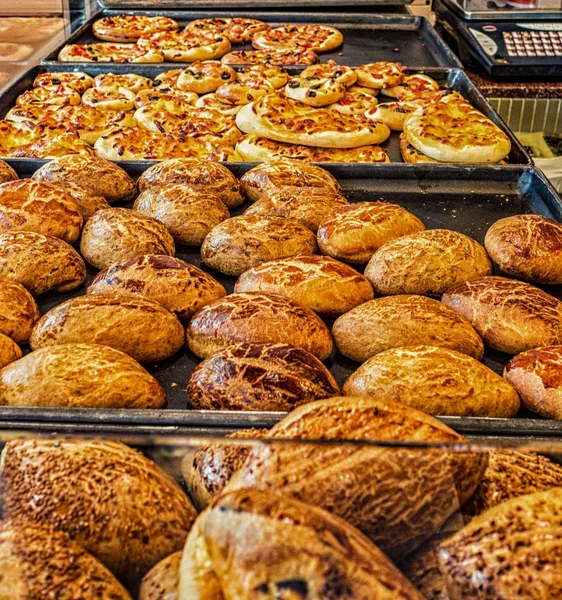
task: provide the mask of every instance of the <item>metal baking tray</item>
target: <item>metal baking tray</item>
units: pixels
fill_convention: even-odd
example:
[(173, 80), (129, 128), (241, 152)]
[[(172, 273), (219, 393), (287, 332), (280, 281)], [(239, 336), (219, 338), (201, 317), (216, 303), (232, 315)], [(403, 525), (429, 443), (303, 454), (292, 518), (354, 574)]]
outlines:
[[(512, 149), (509, 156), (510, 163), (527, 165), (532, 163), (531, 159), (525, 149), (475, 86), (462, 70), (443, 68), (421, 68), (412, 67), (409, 71), (426, 73), (438, 81), (444, 87), (458, 91), (476, 108), (504, 130), (509, 137), (512, 145)], [(78, 65), (74, 63), (58, 63), (54, 64), (36, 66), (27, 71), (9, 87), (5, 91), (0, 97), (0, 118), (4, 117), (8, 110), (13, 107), (18, 96), (31, 87), (35, 78), (39, 73), (77, 70), (85, 72), (93, 76), (114, 71), (114, 65), (85, 63)], [(129, 64), (121, 67), (120, 72), (130, 72), (154, 78), (168, 68), (162, 64), (153, 65)], [(380, 145), (386, 149), (392, 163), (403, 163), (399, 147), (399, 133), (393, 132), (388, 140)], [(151, 161), (138, 161), (138, 168), (143, 169), (150, 165)], [(286, 67), (289, 73), (298, 73), (302, 67)], [(441, 165), (430, 164), (425, 167), (432, 169), (441, 168)], [(387, 164), (377, 164), (377, 168), (385, 168)], [(463, 169), (463, 165), (458, 165), (452, 168)], [(19, 159), (23, 164), (30, 159)]]
[[(531, 166), (474, 166), (461, 169), (445, 165), (436, 169), (421, 166), (387, 165), (382, 167), (370, 165), (335, 165), (325, 167), (337, 177), (349, 201), (383, 200), (399, 204), (417, 215), (428, 228), (450, 228), (466, 234), (482, 243), (488, 227), (499, 218), (522, 213), (541, 214), (562, 222), (562, 201), (540, 171)], [(74, 425), (86, 431), (89, 427), (128, 431), (138, 428), (180, 432), (192, 428), (203, 430), (218, 428), (224, 433), (241, 427), (270, 426), (282, 417), (284, 413), (227, 411), (199, 411), (187, 409), (186, 387), (191, 373), (200, 360), (186, 350), (157, 365), (147, 365), (148, 370), (156, 376), (168, 393), (168, 408), (159, 410), (24, 408), (0, 407), (0, 421), (24, 424), (55, 427), (59, 424), (70, 431)], [(526, 435), (549, 436), (562, 434), (562, 422), (554, 422), (522, 415), (516, 419), (446, 418), (442, 419), (459, 431), (476, 435)], [(236, 279), (209, 269), (201, 263), (199, 249), (179, 246), (177, 256), (211, 273), (231, 294)], [(335, 352), (326, 363), (340, 386), (359, 365)], [(84, 287), (76, 292), (61, 294), (47, 294), (37, 299), (42, 314), (66, 299), (86, 292)], [(487, 350), (484, 363), (500, 374), (509, 356)], [(30, 176), (42, 162), (38, 161), (9, 161), (21, 177)], [(147, 167), (136, 163), (123, 163), (124, 168), (135, 178)], [(252, 165), (229, 164), (235, 175), (240, 176)], [(246, 205), (232, 211), (232, 215), (241, 214)], [(88, 268), (88, 282), (96, 272)]]
[[(412, 67), (462, 67), (460, 61), (440, 37), (425, 18), (412, 16), (380, 15), (345, 13), (267, 12), (247, 11), (243, 13), (222, 11), (213, 13), (188, 11), (176, 12), (159, 12), (157, 14), (174, 18), (182, 27), (192, 20), (209, 17), (225, 17), (246, 16), (262, 20), (275, 27), (290, 23), (305, 23), (326, 24), (340, 29), (344, 37), (344, 42), (342, 46), (333, 51), (320, 54), (320, 62), (326, 62), (331, 58), (340, 64), (355, 66), (376, 61), (390, 61), (399, 62)], [(89, 63), (61, 63), (57, 60), (59, 51), (67, 44), (80, 44), (101, 42), (91, 34), (91, 24), (100, 17), (120, 15), (123, 11), (109, 11), (105, 10), (90, 20), (43, 60), (43, 64), (48, 64), (83, 65)], [(166, 68), (178, 68), (186, 63), (159, 63)], [(131, 65), (128, 63), (106, 63), (119, 70)], [(234, 49), (252, 49), (250, 44), (235, 44)]]

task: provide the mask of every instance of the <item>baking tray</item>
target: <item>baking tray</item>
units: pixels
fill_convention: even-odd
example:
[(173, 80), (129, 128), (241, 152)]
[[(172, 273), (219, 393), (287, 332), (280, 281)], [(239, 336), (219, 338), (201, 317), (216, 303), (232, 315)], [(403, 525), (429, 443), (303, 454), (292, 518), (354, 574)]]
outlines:
[[(512, 147), (509, 157), (510, 163), (527, 165), (532, 163), (531, 159), (525, 149), (475, 86), (462, 70), (451, 68), (414, 68), (408, 69), (409, 72), (422, 72), (426, 73), (438, 81), (441, 85), (458, 91), (478, 109), (506, 132), (510, 139)], [(5, 91), (0, 97), (0, 119), (15, 105), (16, 97), (31, 87), (35, 78), (39, 73), (48, 72), (56, 72), (77, 70), (85, 72), (93, 76), (114, 71), (114, 65), (85, 63), (79, 65), (74, 63), (58, 63), (54, 64), (36, 66), (27, 71), (9, 87)], [(162, 64), (152, 65), (134, 64), (129, 64), (121, 67), (120, 72), (132, 72), (152, 78), (156, 77), (168, 67)], [(399, 145), (399, 133), (393, 132), (388, 140), (381, 145), (387, 152), (392, 163), (402, 163)], [(138, 161), (138, 168), (143, 169), (150, 165), (152, 161)], [(302, 67), (286, 67), (289, 73), (295, 74), (302, 70)], [(434, 164), (426, 167), (432, 169), (442, 167)], [(377, 164), (378, 168), (385, 168), (386, 164)], [(25, 163), (30, 159), (20, 159)], [(453, 168), (464, 169), (460, 165)]]
[[(246, 16), (262, 20), (275, 27), (290, 23), (303, 23), (326, 24), (340, 29), (344, 37), (344, 44), (332, 52), (320, 53), (320, 61), (326, 63), (330, 58), (343, 65), (355, 66), (376, 61), (390, 61), (399, 62), (412, 67), (462, 67), (460, 61), (425, 18), (412, 16), (358, 14), (353, 13), (261, 12), (254, 11), (236, 12), (197, 12), (193, 11), (167, 12), (158, 11), (159, 15), (168, 16), (178, 21), (181, 27), (196, 19), (210, 17), (225, 17)], [(91, 34), (91, 25), (98, 18), (123, 14), (123, 11), (111, 11), (105, 10), (90, 20), (43, 60), (44, 64), (54, 63), (58, 64), (75, 65), (89, 63), (61, 63), (57, 60), (58, 54), (64, 45), (101, 42)], [(166, 63), (159, 63), (166, 68), (178, 68), (187, 63)], [(121, 71), (130, 63), (105, 63)], [(252, 49), (251, 44), (234, 44), (235, 49)], [(135, 14), (132, 10), (127, 14)]]
[[(450, 228), (466, 234), (482, 243), (488, 227), (500, 218), (523, 213), (541, 214), (562, 222), (562, 201), (540, 171), (531, 166), (474, 166), (461, 169), (444, 165), (435, 170), (424, 166), (387, 165), (383, 168), (373, 165), (335, 165), (325, 167), (337, 178), (350, 201), (381, 200), (397, 203), (420, 217), (428, 228)], [(186, 386), (191, 373), (200, 360), (185, 349), (177, 355), (157, 365), (147, 365), (148, 370), (158, 378), (168, 394), (168, 408), (159, 410), (94, 409), (0, 408), (0, 421), (40, 425), (56, 427), (59, 423), (70, 429), (75, 425), (87, 430), (88, 426), (124, 430), (155, 428), (172, 432), (195, 428), (218, 428), (226, 432), (242, 427), (270, 426), (282, 417), (284, 413), (225, 411), (197, 411), (187, 409)], [(526, 435), (549, 436), (562, 434), (562, 423), (533, 418), (493, 419), (448, 417), (443, 420), (459, 431), (476, 435)], [(209, 269), (201, 263), (199, 249), (178, 246), (177, 256), (212, 274), (231, 294), (236, 279)], [(326, 363), (340, 386), (359, 365), (334, 352)], [(62, 294), (47, 294), (37, 299), (42, 314), (66, 299), (85, 292), (84, 287), (77, 292)], [(500, 374), (509, 356), (488, 350), (483, 362)], [(9, 161), (23, 178), (30, 175), (42, 163), (32, 161)], [(137, 177), (147, 166), (126, 162), (122, 164), (133, 177)], [(233, 164), (229, 166), (237, 177), (242, 175), (251, 165)], [(246, 205), (232, 211), (232, 215), (241, 214)], [(88, 282), (96, 272), (88, 268)]]

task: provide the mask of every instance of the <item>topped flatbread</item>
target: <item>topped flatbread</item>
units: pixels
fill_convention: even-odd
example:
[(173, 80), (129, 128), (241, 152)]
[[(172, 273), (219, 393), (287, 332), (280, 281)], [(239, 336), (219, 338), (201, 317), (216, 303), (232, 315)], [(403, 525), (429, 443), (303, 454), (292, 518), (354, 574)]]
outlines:
[(295, 47), (294, 49), (286, 50), (265, 50), (243, 51), (233, 51), (222, 57), (221, 61), (226, 64), (239, 65), (247, 64), (254, 65), (261, 65), (265, 64), (278, 65), (310, 65), (318, 62), (318, 57), (315, 52), (307, 48)]
[(327, 63), (310, 66), (305, 69), (300, 73), (301, 77), (324, 78), (331, 78), (343, 84), (344, 86), (349, 87), (355, 84), (357, 80), (357, 75), (352, 67), (344, 66), (340, 66), (334, 60), (329, 60)]
[(133, 73), (103, 73), (95, 77), (93, 83), (93, 87), (102, 87), (125, 88), (134, 92), (138, 92), (141, 90), (151, 88), (153, 87), (153, 83), (150, 78)]
[(62, 84), (55, 87), (38, 87), (27, 90), (16, 98), (16, 105), (20, 106), (39, 103), (60, 105), (79, 104), (81, 99), (80, 94), (74, 89)]
[(63, 47), (58, 56), (58, 60), (62, 62), (94, 62), (137, 63), (158, 63), (164, 61), (164, 55), (153, 45), (143, 47), (137, 44), (101, 43), (95, 43), (93, 44), (73, 44)]
[(381, 94), (401, 100), (411, 100), (417, 95), (422, 94), (425, 92), (437, 92), (440, 88), (439, 84), (431, 77), (422, 73), (419, 73), (405, 76), (401, 84), (391, 87), (383, 88)]
[(160, 16), (136, 15), (118, 15), (116, 16), (106, 16), (94, 22), (92, 26), (92, 32), (94, 36), (105, 41), (116, 42), (136, 42), (141, 36), (164, 31), (177, 31), (180, 25), (174, 20), (168, 17)]
[(318, 52), (325, 52), (335, 49), (343, 43), (343, 36), (340, 31), (332, 27), (321, 25), (297, 25), (289, 24), (287, 25), (273, 29), (254, 35), (252, 39), (252, 46), (257, 49), (262, 50), (290, 50), (296, 47), (305, 48)]
[(136, 93), (130, 89), (121, 87), (92, 87), (83, 94), (81, 102), (83, 104), (92, 106), (99, 110), (109, 110), (128, 111), (133, 110)]
[(244, 82), (267, 81), (276, 89), (283, 87), (287, 82), (289, 77), (287, 72), (280, 66), (269, 64), (262, 64), (258, 65), (251, 65), (246, 67), (238, 72), (237, 81)]
[(319, 79), (312, 77), (307, 77), (297, 76), (290, 79), (285, 88), (285, 94), (288, 98), (299, 101), (309, 106), (316, 107), (326, 106), (335, 102), (343, 98), (346, 93), (346, 87), (338, 81), (332, 78), (327, 78)]
[(199, 108), (204, 108), (216, 110), (224, 114), (231, 115), (235, 115), (239, 112), (243, 105), (235, 105), (223, 103), (217, 98), (215, 93), (211, 93), (202, 96), (195, 102), (195, 106)]
[(402, 83), (404, 79), (403, 66), (398, 63), (394, 63), (386, 61), (380, 61), (374, 63), (363, 65), (354, 69), (357, 76), (357, 84), (364, 87), (377, 89), (394, 87)]
[(33, 83), (33, 87), (45, 87), (51, 89), (55, 89), (61, 85), (75, 90), (81, 94), (93, 85), (93, 78), (89, 75), (83, 72), (49, 72), (47, 73), (40, 73), (35, 79)]
[(146, 89), (138, 92), (135, 97), (134, 102), (135, 107), (139, 108), (151, 103), (160, 107), (167, 107), (181, 105), (185, 106), (194, 105), (198, 99), (198, 95), (192, 92), (187, 92), (176, 89), (164, 92), (159, 89)]
[(153, 81), (153, 87), (161, 91), (166, 92), (172, 89), (177, 87), (177, 82), (179, 78), (183, 72), (183, 69), (174, 69), (163, 72), (158, 75)]
[(343, 114), (354, 115), (364, 115), (368, 111), (377, 106), (379, 100), (374, 96), (361, 92), (347, 90), (346, 95), (335, 103), (329, 105), (328, 108), (335, 110)]
[(212, 18), (200, 19), (192, 21), (186, 26), (184, 32), (193, 31), (223, 34), (233, 43), (241, 43), (250, 41), (256, 33), (269, 29), (269, 25), (256, 19), (235, 17), (237, 18)]
[(416, 164), (419, 163), (440, 163), (436, 160), (420, 152), (410, 144), (402, 132), (400, 135), (400, 149), (403, 160), (406, 163)]
[(217, 88), (226, 83), (236, 81), (237, 77), (236, 71), (229, 66), (218, 61), (196, 61), (182, 71), (178, 79), (176, 85), (181, 90), (203, 94), (214, 92)]
[(237, 105), (244, 105), (275, 91), (272, 85), (268, 81), (262, 80), (242, 82), (236, 81), (222, 85), (216, 90), (215, 95), (218, 100), (226, 104)]
[(180, 33), (168, 31), (157, 33), (142, 37), (137, 41), (137, 45), (142, 48), (157, 48), (163, 55), (165, 60), (173, 62), (190, 62), (220, 58), (225, 54), (230, 51), (231, 46), (230, 42), (226, 36), (217, 35), (213, 36), (200, 34), (196, 35), (187, 35)]

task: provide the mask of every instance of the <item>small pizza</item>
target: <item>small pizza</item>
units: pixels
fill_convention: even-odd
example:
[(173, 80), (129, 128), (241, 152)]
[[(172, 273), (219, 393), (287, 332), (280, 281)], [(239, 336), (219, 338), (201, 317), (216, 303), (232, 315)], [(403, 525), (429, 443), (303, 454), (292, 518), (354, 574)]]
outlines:
[(92, 44), (73, 44), (65, 46), (59, 53), (58, 60), (62, 62), (92, 62), (115, 63), (159, 63), (164, 61), (164, 56), (156, 47), (147, 45), (143, 46), (136, 44), (100, 43)]
[(370, 163), (389, 162), (389, 158), (385, 150), (379, 146), (371, 145), (348, 149), (331, 149), (287, 144), (278, 142), (254, 135), (245, 135), (239, 139), (236, 145), (236, 150), (244, 161), (255, 162), (264, 162), (281, 158), (298, 159), (313, 162), (365, 162)]
[(163, 72), (154, 78), (153, 83), (153, 87), (161, 91), (166, 92), (176, 88), (179, 77), (182, 73), (184, 69), (178, 68), (180, 69), (174, 69)]
[(231, 44), (227, 37), (218, 35), (214, 36), (194, 36), (187, 36), (174, 32), (162, 32), (142, 37), (137, 41), (137, 45), (142, 48), (157, 48), (163, 55), (166, 60), (172, 62), (192, 62), (219, 58), (231, 50)]
[(82, 104), (88, 105), (94, 107), (99, 110), (106, 110), (129, 111), (134, 109), (136, 93), (130, 89), (121, 87), (108, 86), (106, 87), (92, 87), (84, 93), (81, 100)]
[(335, 80), (347, 87), (349, 87), (355, 84), (357, 80), (357, 76), (353, 68), (345, 66), (339, 66), (334, 60), (329, 60), (327, 63), (314, 65), (308, 67), (301, 72), (300, 76), (306, 78), (318, 78), (316, 79), (330, 78)]
[(33, 53), (34, 49), (31, 45), (25, 44), (6, 42), (0, 42), (0, 62), (17, 62), (26, 60)]
[(35, 124), (41, 120), (49, 117), (57, 112), (61, 107), (61, 105), (41, 103), (32, 103), (34, 104), (16, 105), (7, 112), (4, 118), (6, 120), (21, 123)]
[(221, 113), (229, 115), (235, 115), (239, 112), (243, 105), (234, 105), (226, 104), (222, 102), (216, 97), (215, 93), (211, 93), (199, 97), (195, 104), (196, 107), (201, 108), (205, 108), (215, 110)]
[(343, 42), (343, 36), (340, 31), (332, 27), (321, 25), (293, 25), (291, 24), (259, 33), (253, 36), (252, 41), (252, 46), (259, 50), (291, 50), (295, 48), (306, 48), (318, 52), (326, 52), (334, 49), (340, 46)]
[(266, 81), (258, 81), (254, 82), (250, 81), (245, 83), (235, 81), (221, 86), (216, 90), (215, 95), (218, 100), (226, 104), (235, 105), (244, 105), (275, 91), (272, 85)]
[(410, 144), (402, 132), (400, 135), (400, 149), (403, 160), (406, 163), (411, 163), (415, 164), (420, 163), (438, 163), (440, 162), (426, 155), (419, 151)]
[(285, 88), (285, 94), (288, 98), (299, 101), (309, 106), (316, 107), (323, 107), (338, 101), (346, 95), (346, 87), (341, 83), (334, 79), (330, 78), (319, 79), (312, 77), (304, 77), (298, 76), (290, 79)]
[(93, 86), (99, 88), (106, 88), (110, 87), (117, 88), (124, 88), (133, 92), (136, 93), (141, 90), (148, 89), (153, 87), (153, 83), (150, 78), (133, 73), (123, 73), (119, 74), (113, 73), (105, 73), (96, 76), (93, 82)]
[(65, 19), (58, 17), (8, 17), (0, 18), (0, 41), (33, 43), (45, 40), (52, 37), (62, 31), (65, 24)]
[(268, 81), (276, 90), (286, 85), (289, 77), (287, 73), (282, 67), (270, 64), (262, 64), (258, 65), (250, 65), (239, 71), (236, 79), (241, 82), (253, 82)]
[(360, 66), (355, 69), (357, 77), (357, 84), (364, 87), (377, 89), (390, 88), (398, 85), (402, 83), (404, 79), (404, 68), (401, 64), (385, 61), (382, 61)]
[(427, 75), (420, 73), (406, 76), (401, 84), (391, 87), (383, 88), (381, 92), (382, 94), (401, 100), (411, 100), (416, 96), (428, 92), (437, 92), (440, 88), (439, 84), (432, 78)]
[(421, 104), (417, 102), (391, 102), (389, 103), (381, 103), (370, 109), (364, 113), (366, 118), (377, 122), (381, 122), (387, 125), (393, 131), (402, 131), (406, 117), (411, 114), (419, 108)]
[(198, 99), (198, 95), (192, 92), (187, 92), (176, 89), (164, 92), (159, 89), (146, 89), (138, 92), (135, 97), (134, 102), (135, 108), (139, 108), (149, 104), (155, 104), (161, 107), (176, 105), (181, 104), (185, 106), (195, 105), (195, 104)]
[(318, 56), (314, 51), (304, 48), (296, 48), (291, 50), (275, 50), (269, 51), (265, 50), (245, 51), (234, 51), (229, 53), (222, 57), (221, 61), (226, 64), (239, 65), (249, 64), (250, 65), (261, 65), (265, 64), (278, 65), (310, 65), (318, 62)]
[(377, 98), (371, 95), (360, 92), (348, 91), (345, 96), (335, 103), (329, 105), (328, 108), (335, 110), (343, 114), (352, 115), (364, 115), (368, 111), (377, 106), (378, 102)]
[(33, 87), (44, 87), (50, 89), (54, 89), (61, 85), (76, 90), (79, 94), (83, 93), (93, 85), (93, 78), (89, 75), (83, 72), (49, 72), (38, 74), (33, 83)]
[(255, 34), (269, 29), (269, 25), (256, 19), (235, 17), (237, 18), (212, 18), (200, 19), (192, 21), (186, 26), (184, 32), (186, 35), (190, 32), (199, 32), (224, 35), (233, 43), (241, 43), (250, 41)]
[(236, 81), (237, 77), (236, 71), (227, 65), (217, 61), (196, 61), (183, 71), (178, 78), (176, 85), (180, 90), (202, 94), (206, 94), (216, 91), (218, 87), (226, 83)]
[(38, 87), (27, 90), (22, 94), (18, 96), (15, 103), (19, 106), (39, 103), (44, 104), (67, 105), (71, 104), (75, 105), (80, 103), (81, 96), (76, 90), (64, 85), (60, 85), (52, 88), (48, 87)]
[(179, 24), (174, 20), (170, 18), (162, 16), (134, 15), (119, 15), (115, 16), (106, 16), (94, 22), (92, 26), (92, 32), (94, 36), (105, 41), (114, 42), (136, 42), (140, 37), (160, 32), (175, 31), (179, 30)]

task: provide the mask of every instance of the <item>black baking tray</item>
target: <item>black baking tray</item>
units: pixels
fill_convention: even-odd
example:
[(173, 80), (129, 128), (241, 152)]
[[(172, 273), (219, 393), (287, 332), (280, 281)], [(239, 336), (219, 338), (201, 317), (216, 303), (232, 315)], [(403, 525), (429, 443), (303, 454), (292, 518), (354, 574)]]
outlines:
[[(427, 166), (388, 165), (382, 169), (375, 165), (334, 165), (325, 166), (337, 178), (350, 201), (383, 200), (399, 204), (417, 215), (428, 228), (446, 228), (460, 231), (482, 243), (488, 227), (498, 219), (516, 214), (535, 213), (562, 221), (562, 201), (541, 172), (532, 166), (473, 166), (460, 169), (445, 165), (433, 170)], [(157, 377), (168, 394), (168, 408), (159, 410), (24, 408), (0, 407), (0, 421), (50, 425), (61, 424), (70, 429), (75, 425), (87, 430), (88, 426), (123, 430), (155, 428), (173, 432), (180, 432), (194, 428), (207, 429), (218, 428), (226, 432), (242, 427), (270, 426), (282, 417), (284, 413), (225, 411), (199, 411), (187, 409), (186, 387), (190, 374), (200, 361), (189, 350), (185, 350), (157, 365), (147, 365), (147, 369)], [(526, 435), (549, 436), (562, 434), (562, 423), (535, 418), (493, 419), (449, 417), (442, 419), (459, 431), (476, 435)], [(236, 279), (211, 270), (202, 264), (198, 248), (178, 246), (176, 256), (212, 274), (231, 294)], [(340, 386), (359, 365), (335, 352), (326, 363)], [(84, 287), (76, 292), (61, 294), (47, 294), (37, 299), (42, 314), (66, 299), (86, 292)], [(500, 374), (509, 356), (488, 350), (483, 362)], [(20, 177), (28, 177), (41, 165), (40, 161), (14, 161), (7, 161), (17, 170)], [(123, 162), (122, 166), (134, 177), (139, 176), (147, 165)], [(240, 176), (252, 165), (228, 164), (235, 175)], [(242, 213), (248, 204), (231, 211), (233, 215)], [(560, 289), (550, 288), (550, 292), (562, 296)], [(96, 272), (89, 267), (87, 282)]]
[[(320, 54), (320, 61), (326, 63), (330, 58), (343, 65), (355, 66), (376, 61), (390, 61), (399, 62), (412, 67), (462, 67), (460, 61), (425, 18), (413, 16), (358, 14), (351, 13), (263, 12), (252, 11), (238, 12), (234, 11), (206, 12), (184, 11), (180, 12), (168, 11), (157, 11), (159, 15), (168, 16), (176, 20), (182, 27), (192, 20), (209, 17), (225, 17), (246, 16), (262, 20), (275, 27), (290, 23), (306, 23), (325, 24), (339, 28), (345, 38), (342, 46), (333, 51)], [(111, 11), (105, 10), (90, 20), (43, 60), (43, 64), (60, 64), (73, 65), (89, 63), (59, 63), (58, 54), (64, 45), (102, 42), (91, 34), (91, 25), (98, 18), (123, 14), (123, 11)], [(121, 71), (129, 63), (105, 63)], [(251, 44), (234, 44), (233, 49), (252, 49)], [(166, 63), (159, 63), (170, 69), (173, 64), (177, 68), (186, 63)], [(136, 14), (146, 14), (147, 11), (138, 11)], [(135, 14), (133, 10), (126, 14)]]
[[(441, 86), (456, 90), (462, 94), (471, 104), (505, 131), (510, 139), (512, 147), (509, 157), (509, 163), (527, 165), (533, 163), (525, 149), (515, 136), (464, 72), (460, 69), (438, 68), (421, 68), (408, 68), (408, 72), (425, 72), (439, 82)], [(4, 117), (8, 110), (13, 107), (18, 96), (31, 87), (36, 76), (44, 72), (83, 71), (93, 76), (114, 71), (112, 64), (72, 63), (58, 63), (32, 67), (11, 85), (0, 97), (0, 118)], [(135, 64), (128, 64), (121, 68), (120, 72), (130, 72), (154, 78), (168, 68), (162, 64), (151, 65)], [(398, 132), (393, 132), (388, 140), (381, 145), (387, 152), (392, 163), (403, 163), (399, 147), (399, 136)], [(151, 164), (151, 161), (138, 161), (138, 169), (144, 169)], [(299, 67), (286, 67), (287, 71), (294, 74), (303, 69)], [(377, 164), (378, 169), (385, 169), (387, 164)], [(441, 165), (432, 165), (425, 168), (441, 168)], [(452, 168), (463, 169), (464, 165), (457, 165)], [(20, 159), (24, 163), (30, 159)]]

